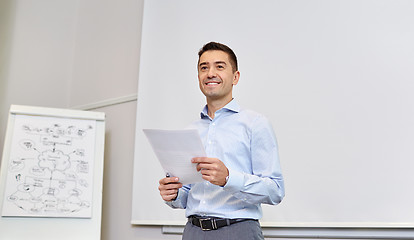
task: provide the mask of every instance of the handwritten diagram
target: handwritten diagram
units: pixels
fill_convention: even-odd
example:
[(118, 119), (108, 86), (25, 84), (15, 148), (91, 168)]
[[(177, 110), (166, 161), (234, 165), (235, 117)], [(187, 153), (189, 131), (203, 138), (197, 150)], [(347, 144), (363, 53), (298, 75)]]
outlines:
[(90, 218), (92, 212), (91, 208), (93, 188), (93, 165), (95, 145), (95, 132), (96, 122), (92, 120), (69, 119), (22, 115), (16, 115), (7, 175), (7, 179), (2, 212), (2, 216), (51, 217), (69, 217)]

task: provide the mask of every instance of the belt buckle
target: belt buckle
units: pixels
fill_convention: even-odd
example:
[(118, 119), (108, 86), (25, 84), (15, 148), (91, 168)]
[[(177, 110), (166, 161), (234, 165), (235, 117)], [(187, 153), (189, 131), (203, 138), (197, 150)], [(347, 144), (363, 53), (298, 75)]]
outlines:
[[(217, 225), (216, 224), (215, 219), (207, 218), (203, 219), (199, 219), (200, 227), (203, 231), (206, 231), (213, 230), (217, 229)], [(205, 223), (210, 223), (211, 226), (205, 226), (209, 224), (203, 224)]]

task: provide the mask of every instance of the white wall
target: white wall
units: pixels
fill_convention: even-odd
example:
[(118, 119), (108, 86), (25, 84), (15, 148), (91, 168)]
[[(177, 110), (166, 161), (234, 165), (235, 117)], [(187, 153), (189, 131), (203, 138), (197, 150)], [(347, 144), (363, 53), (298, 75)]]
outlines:
[[(34, 105), (49, 107), (69, 107), (83, 105), (107, 99), (136, 93), (137, 89), (142, 10), (143, 0), (102, 1), (54, 0), (24, 1), (0, 0), (0, 95), (1, 99), (0, 112), (0, 134), (1, 138), (0, 153), (2, 150), (7, 121), (6, 117), (10, 104)], [(107, 117), (106, 146), (102, 231), (102, 239), (164, 239), (159, 229), (149, 228), (135, 228), (130, 224), (133, 150), (136, 108), (135, 102), (131, 102), (95, 110), (106, 112)]]
[(3, 145), (4, 137), (4, 133), (6, 126), (4, 123), (7, 121), (7, 114), (3, 114), (4, 113), (3, 109), (6, 109), (7, 103), (7, 99), (6, 95), (7, 91), (7, 84), (6, 77), (8, 73), (9, 65), (10, 54), (11, 36), (13, 21), (12, 17), (14, 13), (15, 9), (15, 5), (13, 0), (4, 0), (0, 2), (0, 58), (0, 108), (1, 112), (0, 117), (0, 133), (2, 133), (0, 139), (0, 154)]
[[(0, 5), (0, 153), (2, 153), (8, 112), (10, 104), (16, 104), (67, 108), (87, 105), (109, 99), (132, 95), (137, 93), (143, 0), (100, 1), (90, 0), (41, 0), (37, 1), (11, 0), (1, 0)], [(179, 235), (163, 235), (159, 227), (137, 227), (130, 224), (131, 219), (133, 150), (134, 145), (136, 101), (95, 109), (106, 113), (106, 136), (102, 228), (102, 240), (122, 239), (126, 240), (153, 239), (182, 239)]]
[(137, 89), (139, 62), (139, 53), (141, 34), (141, 28), (143, 4), (143, 0), (123, 0), (119, 1), (99, 0), (88, 0), (79, 2), (77, 17), (76, 34), (75, 39), (76, 45), (74, 49), (73, 69), (70, 89), (71, 93), (71, 97), (69, 103), (70, 106), (76, 106), (136, 93)]
[[(39, 0), (35, 1), (13, 0), (1, 0), (0, 5), (0, 137), (0, 152), (2, 152), (8, 109), (10, 104), (35, 105), (49, 107), (76, 107), (115, 98), (137, 94), (143, 0), (121, 0), (117, 1), (101, 0)], [(132, 177), (136, 105), (135, 101), (98, 108), (95, 110), (106, 112), (107, 120), (105, 158), (102, 233), (102, 240), (181, 239), (181, 235), (163, 235), (160, 227), (134, 226), (130, 225), (132, 198)]]
[(12, 28), (10, 35), (11, 41), (9, 47), (10, 55), (8, 61), (9, 64), (5, 78), (7, 82), (7, 93), (5, 94), (8, 104), (12, 102), (16, 104), (28, 103), (51, 106), (65, 106), (67, 102), (69, 94), (67, 90), (71, 75), (72, 63), (72, 56), (74, 44), (75, 17), (77, 1), (58, 1), (44, 0), (42, 1), (17, 1), (13, 4), (15, 8), (14, 12), (10, 17)]

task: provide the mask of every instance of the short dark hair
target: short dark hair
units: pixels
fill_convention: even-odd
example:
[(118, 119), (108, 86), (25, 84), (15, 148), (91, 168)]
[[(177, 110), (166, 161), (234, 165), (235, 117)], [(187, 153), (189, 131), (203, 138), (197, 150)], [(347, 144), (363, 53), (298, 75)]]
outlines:
[(230, 63), (234, 72), (236, 72), (238, 69), (237, 57), (236, 56), (232, 49), (225, 45), (217, 42), (210, 42), (206, 44), (198, 51), (199, 61), (201, 56), (204, 52), (215, 50), (222, 51), (228, 54)]

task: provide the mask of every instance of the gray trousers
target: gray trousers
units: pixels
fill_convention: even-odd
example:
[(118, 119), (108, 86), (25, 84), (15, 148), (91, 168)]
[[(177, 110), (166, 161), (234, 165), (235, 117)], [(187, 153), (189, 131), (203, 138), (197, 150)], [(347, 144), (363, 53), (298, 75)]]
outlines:
[(259, 222), (257, 221), (248, 220), (220, 228), (216, 230), (204, 231), (199, 227), (187, 222), (184, 230), (182, 239), (185, 240), (264, 240), (261, 228)]

